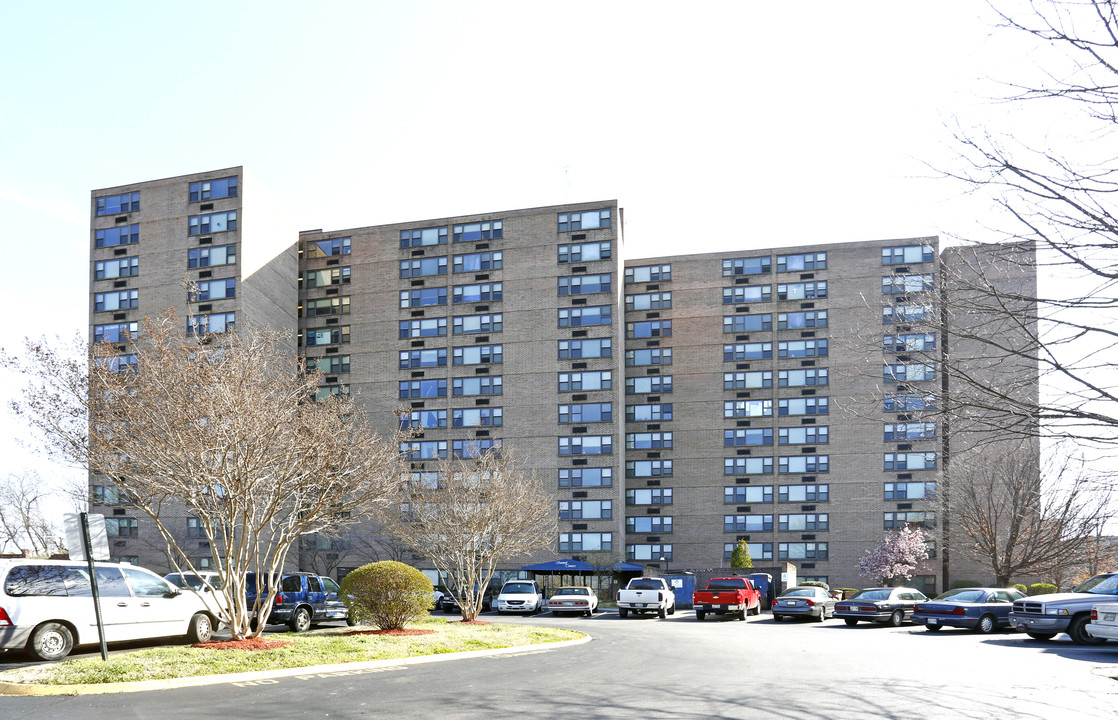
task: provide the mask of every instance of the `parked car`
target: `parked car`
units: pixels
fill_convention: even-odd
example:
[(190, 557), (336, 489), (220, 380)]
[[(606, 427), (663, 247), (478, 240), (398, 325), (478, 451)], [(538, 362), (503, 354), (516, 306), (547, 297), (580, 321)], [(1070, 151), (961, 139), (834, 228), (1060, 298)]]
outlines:
[(924, 594), (914, 588), (902, 587), (863, 588), (849, 599), (840, 601), (835, 604), (834, 616), (844, 619), (846, 624), (852, 626), (861, 621), (884, 623), (897, 627), (911, 617), (916, 603), (929, 600)]
[[(267, 624), (288, 624), (293, 632), (304, 632), (317, 623), (328, 621), (344, 621), (352, 625), (347, 608), (339, 596), (340, 586), (331, 578), (311, 573), (299, 573), (282, 574), (272, 608), (267, 620)], [(257, 573), (248, 573), (246, 577), (247, 601), (251, 607), (255, 602), (257, 597)], [(260, 594), (264, 595), (268, 589), (266, 580), (260, 587)]]
[[(74, 646), (99, 642), (88, 564), (80, 561), (40, 560), (0, 560), (0, 649), (23, 649), (40, 660), (58, 660), (67, 656)], [(151, 571), (128, 564), (98, 562), (94, 567), (105, 639), (110, 642), (186, 635), (191, 642), (208, 642), (218, 621), (196, 593), (184, 593)]]
[(696, 590), (693, 594), (693, 605), (696, 619), (701, 622), (708, 613), (720, 615), (733, 615), (737, 620), (745, 621), (748, 614), (761, 615), (761, 592), (753, 586), (750, 578), (740, 577), (711, 578), (704, 590)]
[(630, 611), (637, 615), (655, 611), (661, 619), (675, 613), (676, 608), (674, 592), (666, 579), (659, 577), (637, 577), (630, 580), (627, 587), (618, 591), (617, 604), (619, 617), (625, 618)]
[(1049, 640), (1061, 632), (1066, 632), (1077, 645), (1094, 645), (1102, 643), (1106, 639), (1092, 637), (1087, 631), (1087, 626), (1091, 620), (1091, 610), (1096, 604), (1115, 600), (1118, 595), (1118, 573), (1103, 573), (1084, 581), (1071, 592), (1040, 595), (1023, 598), (1014, 602), (1010, 615), (1011, 625), (1036, 640)]
[(542, 590), (536, 580), (513, 580), (505, 583), (497, 597), (496, 601), (498, 615), (507, 612), (520, 612), (530, 614), (541, 611), (546, 600)]
[[(460, 599), (455, 591), (448, 591), (439, 598), (439, 607), (444, 613), (460, 612), (461, 608)], [(482, 597), (482, 611), (490, 611), (492, 608), (492, 604), (499, 592), (499, 587), (495, 586), (490, 586), (486, 590)]]
[(828, 617), (834, 617), (836, 601), (827, 589), (817, 586), (797, 586), (788, 589), (773, 602), (772, 609), (773, 621), (780, 622), (785, 617), (810, 617), (822, 622)]
[(546, 606), (554, 616), (562, 612), (575, 612), (590, 616), (598, 610), (598, 597), (592, 588), (584, 586), (562, 586), (557, 589), (547, 601)]
[(1101, 603), (1094, 606), (1091, 613), (1091, 621), (1087, 626), (1087, 631), (1093, 638), (1118, 640), (1118, 603)]
[(186, 592), (198, 594), (212, 614), (219, 617), (223, 609), (228, 607), (228, 602), (222, 591), (223, 585), (223, 579), (219, 572), (207, 571), (199, 571), (198, 573), (182, 572), (173, 572), (165, 575), (164, 579)]
[(930, 601), (917, 604), (911, 618), (913, 624), (924, 625), (926, 630), (935, 632), (946, 626), (966, 628), (985, 634), (1000, 628), (1010, 628), (1009, 615), (1014, 601), (1024, 597), (1024, 593), (1015, 589), (981, 588), (960, 588), (947, 591)]

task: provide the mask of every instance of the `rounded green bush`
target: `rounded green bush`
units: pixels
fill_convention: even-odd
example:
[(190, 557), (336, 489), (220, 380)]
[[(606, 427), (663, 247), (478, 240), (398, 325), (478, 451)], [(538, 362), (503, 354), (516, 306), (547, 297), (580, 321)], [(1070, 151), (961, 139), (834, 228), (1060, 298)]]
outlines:
[(406, 564), (394, 561), (383, 561), (367, 564), (347, 574), (341, 584), (340, 596), (348, 605), (351, 618), (360, 624), (374, 624), (381, 629), (401, 629), (409, 622), (425, 615), (431, 603), (433, 587), (429, 579), (419, 570)]
[(1028, 589), (1026, 585), (1019, 583), (1014, 583), (1011, 587), (1015, 589), (1024, 594), (1028, 594)]
[(830, 589), (828, 584), (823, 582), (817, 581), (803, 581), (798, 583), (799, 586), (820, 587), (826, 590)]
[(1055, 593), (1057, 589), (1056, 585), (1048, 583), (1036, 583), (1028, 586), (1027, 594), (1031, 596)]
[(952, 589), (975, 587), (981, 587), (984, 585), (976, 580), (962, 579), (952, 581), (951, 585)]

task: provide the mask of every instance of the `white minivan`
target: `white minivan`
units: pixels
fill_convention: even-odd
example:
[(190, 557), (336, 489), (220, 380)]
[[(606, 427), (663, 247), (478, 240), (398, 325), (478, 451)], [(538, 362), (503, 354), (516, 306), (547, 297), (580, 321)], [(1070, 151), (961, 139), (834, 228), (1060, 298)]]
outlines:
[[(41, 660), (58, 660), (68, 655), (74, 645), (98, 643), (98, 637), (88, 565), (82, 561), (18, 559), (0, 561), (0, 649), (23, 649)], [(111, 642), (184, 635), (192, 642), (208, 642), (218, 622), (197, 593), (184, 593), (151, 571), (128, 564), (97, 562), (95, 568), (105, 640)]]

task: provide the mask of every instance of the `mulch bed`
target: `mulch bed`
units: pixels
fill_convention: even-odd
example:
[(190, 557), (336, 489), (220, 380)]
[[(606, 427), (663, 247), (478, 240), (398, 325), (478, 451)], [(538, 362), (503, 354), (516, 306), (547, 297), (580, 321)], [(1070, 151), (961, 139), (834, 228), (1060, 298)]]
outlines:
[(274, 640), (259, 638), (249, 638), (240, 640), (216, 641), (192, 644), (192, 647), (202, 649), (225, 650), (260, 651), (269, 650), (296, 644), (292, 641)]
[(379, 629), (376, 630), (350, 631), (344, 634), (347, 636), (358, 635), (373, 635), (392, 636), (396, 637), (403, 636), (412, 636), (434, 634), (434, 630), (406, 629)]

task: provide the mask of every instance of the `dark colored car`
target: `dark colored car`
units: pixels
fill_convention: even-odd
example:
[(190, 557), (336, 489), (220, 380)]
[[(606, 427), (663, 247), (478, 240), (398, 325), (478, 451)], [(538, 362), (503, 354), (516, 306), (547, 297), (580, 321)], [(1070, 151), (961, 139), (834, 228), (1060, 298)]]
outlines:
[[(444, 613), (460, 612), (460, 600), (455, 592), (448, 591), (439, 598), (439, 607)], [(491, 586), (487, 588), (483, 595), (482, 604), (482, 611), (490, 611), (492, 608), (492, 604), (499, 592), (499, 586)]]
[(785, 617), (811, 617), (821, 622), (828, 617), (834, 617), (836, 601), (825, 588), (814, 586), (796, 586), (788, 589), (773, 602), (772, 609), (773, 620), (779, 622)]
[(914, 624), (923, 624), (928, 631), (939, 631), (943, 626), (967, 628), (984, 634), (992, 632), (996, 629), (1010, 627), (1009, 614), (1015, 601), (1026, 596), (1016, 589), (980, 588), (961, 588), (948, 591), (929, 601), (917, 604), (911, 619)]
[[(348, 609), (339, 597), (339, 585), (330, 578), (310, 573), (290, 573), (282, 575), (272, 609), (267, 619), (268, 624), (288, 624), (292, 631), (301, 632), (320, 622), (333, 621), (345, 621), (352, 625), (348, 618)], [(250, 605), (256, 601), (256, 573), (248, 573), (246, 577), (247, 600)], [(267, 591), (261, 587), (261, 594)]]
[(929, 599), (921, 592), (913, 588), (905, 587), (864, 588), (849, 599), (837, 602), (835, 606), (834, 616), (844, 619), (847, 625), (855, 625), (860, 621), (884, 623), (897, 627), (912, 615), (915, 605)]

